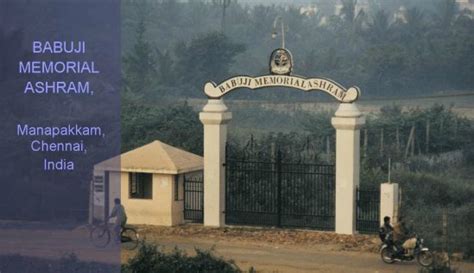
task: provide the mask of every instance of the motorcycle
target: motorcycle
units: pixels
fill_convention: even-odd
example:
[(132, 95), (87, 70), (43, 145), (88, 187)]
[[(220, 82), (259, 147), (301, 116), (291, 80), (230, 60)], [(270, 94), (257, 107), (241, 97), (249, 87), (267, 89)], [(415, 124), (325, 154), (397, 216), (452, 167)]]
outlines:
[(388, 264), (392, 264), (396, 262), (407, 261), (412, 261), (415, 259), (420, 265), (424, 267), (428, 267), (432, 265), (434, 259), (433, 254), (427, 247), (424, 247), (424, 240), (416, 235), (416, 234), (412, 237), (416, 239), (416, 245), (414, 249), (410, 251), (403, 249), (402, 246), (397, 246), (393, 241), (391, 232), (385, 236), (385, 238), (380, 249), (380, 253), (382, 261)]

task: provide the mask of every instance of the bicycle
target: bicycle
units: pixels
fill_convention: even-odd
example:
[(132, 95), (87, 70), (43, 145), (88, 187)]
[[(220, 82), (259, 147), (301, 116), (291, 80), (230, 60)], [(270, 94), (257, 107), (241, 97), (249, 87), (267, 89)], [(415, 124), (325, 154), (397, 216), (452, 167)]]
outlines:
[[(101, 248), (105, 247), (110, 243), (113, 233), (110, 229), (110, 225), (108, 223), (104, 223), (100, 225), (96, 225), (91, 229), (90, 234), (90, 240), (94, 246)], [(125, 226), (121, 228), (120, 239), (121, 247), (122, 247), (128, 250), (133, 250), (138, 247), (139, 241), (139, 235), (137, 231), (133, 228)]]

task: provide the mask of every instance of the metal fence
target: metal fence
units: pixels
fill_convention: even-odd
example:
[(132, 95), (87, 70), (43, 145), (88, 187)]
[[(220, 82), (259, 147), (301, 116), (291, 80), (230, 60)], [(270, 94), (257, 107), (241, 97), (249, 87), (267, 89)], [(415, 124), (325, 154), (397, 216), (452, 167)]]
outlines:
[(357, 206), (356, 213), (356, 229), (361, 233), (375, 233), (378, 231), (380, 223), (380, 189), (367, 189), (357, 188), (356, 197)]
[(184, 176), (184, 219), (187, 220), (198, 223), (202, 223), (203, 221), (204, 210), (203, 209), (204, 196), (203, 195), (204, 191), (203, 178), (202, 174), (198, 175), (190, 176)]
[(335, 194), (334, 165), (309, 164), (297, 163), (282, 163), (282, 153), (278, 150), (275, 160), (259, 161), (243, 158), (234, 158), (229, 152), (226, 161), (226, 209), (225, 214), (226, 224), (310, 228), (325, 230), (334, 230)]

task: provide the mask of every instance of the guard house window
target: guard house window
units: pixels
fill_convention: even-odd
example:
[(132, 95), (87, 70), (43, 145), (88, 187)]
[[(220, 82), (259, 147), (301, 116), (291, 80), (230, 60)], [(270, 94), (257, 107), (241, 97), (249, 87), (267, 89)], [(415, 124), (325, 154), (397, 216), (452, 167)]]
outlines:
[(152, 174), (144, 173), (130, 173), (129, 176), (129, 186), (130, 192), (129, 194), (131, 199), (152, 199)]

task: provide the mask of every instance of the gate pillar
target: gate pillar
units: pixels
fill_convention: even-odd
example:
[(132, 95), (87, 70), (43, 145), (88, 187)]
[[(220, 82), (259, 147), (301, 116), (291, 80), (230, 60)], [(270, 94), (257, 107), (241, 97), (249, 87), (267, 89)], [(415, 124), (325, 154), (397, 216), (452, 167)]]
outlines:
[(225, 149), (227, 138), (227, 124), (232, 118), (232, 114), (225, 105), (222, 99), (209, 99), (207, 103), (200, 114), (200, 119), (204, 126), (204, 225), (218, 227), (225, 225), (225, 219), (224, 215), (225, 207), (225, 169), (224, 165), (226, 156)]
[(365, 120), (355, 103), (341, 103), (332, 120), (332, 124), (336, 131), (336, 190), (335, 231), (339, 234), (354, 234), (356, 231), (356, 190), (359, 185), (360, 163), (360, 128), (365, 124)]
[(389, 216), (392, 220), (392, 224), (398, 222), (399, 210), (399, 185), (396, 183), (391, 183), (390, 182), (381, 184), (380, 191), (380, 225), (384, 224), (383, 219), (385, 216)]

